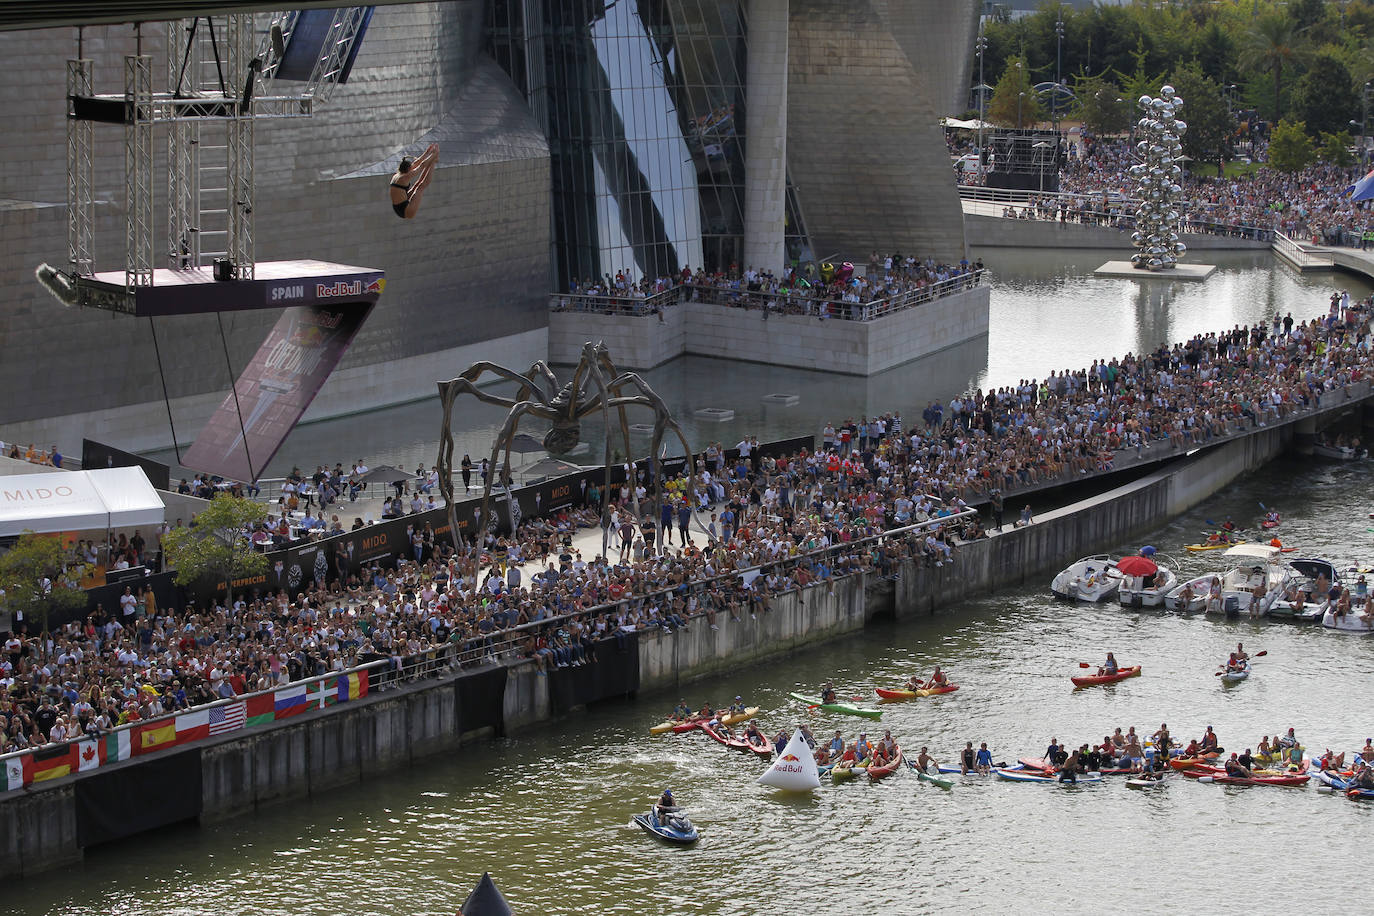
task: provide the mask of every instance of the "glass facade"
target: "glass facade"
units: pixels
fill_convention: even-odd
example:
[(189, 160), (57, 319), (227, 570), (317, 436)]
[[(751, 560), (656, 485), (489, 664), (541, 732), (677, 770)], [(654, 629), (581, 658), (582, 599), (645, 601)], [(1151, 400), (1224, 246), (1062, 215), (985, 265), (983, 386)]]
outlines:
[[(487, 16), (490, 52), (523, 90), (549, 138), (552, 162), (554, 283), (559, 286), (623, 272), (635, 278), (673, 275), (685, 269), (727, 270), (740, 264), (744, 230), (746, 25), (741, 0), (493, 0)], [(790, 257), (807, 256), (804, 233), (790, 189), (787, 198), (787, 249)]]

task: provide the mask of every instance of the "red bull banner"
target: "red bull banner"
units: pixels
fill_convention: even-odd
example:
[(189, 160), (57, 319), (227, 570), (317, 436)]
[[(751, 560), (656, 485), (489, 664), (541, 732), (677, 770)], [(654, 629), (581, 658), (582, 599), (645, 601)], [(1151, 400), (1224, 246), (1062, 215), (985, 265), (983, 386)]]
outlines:
[[(222, 404), (217, 409), (182, 460), (187, 467), (234, 480), (253, 481), (261, 474), (345, 353), (375, 304), (376, 291), (369, 291), (362, 281), (338, 281), (311, 295), (319, 304), (289, 307), (283, 313)], [(373, 301), (346, 301), (348, 296), (369, 297)], [(341, 302), (328, 301), (337, 296)]]

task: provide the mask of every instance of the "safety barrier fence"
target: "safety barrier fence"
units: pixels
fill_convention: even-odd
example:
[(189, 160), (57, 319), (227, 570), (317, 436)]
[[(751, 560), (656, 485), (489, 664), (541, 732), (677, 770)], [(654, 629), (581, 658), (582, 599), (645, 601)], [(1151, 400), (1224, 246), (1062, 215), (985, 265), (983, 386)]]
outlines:
[(556, 294), (550, 297), (550, 309), (555, 312), (579, 311), (610, 315), (642, 316), (655, 314), (665, 308), (688, 302), (697, 302), (735, 308), (762, 310), (766, 313), (803, 315), (843, 320), (868, 321), (921, 305), (980, 285), (983, 280), (983, 270), (961, 273), (943, 280), (924, 283), (894, 295), (863, 302), (817, 296), (811, 286), (782, 291), (751, 290), (744, 286), (684, 283), (648, 298), (589, 296), (577, 294)]
[[(1014, 211), (1014, 218), (1035, 219), (1050, 222), (1061, 222), (1061, 208), (1065, 221), (1130, 231), (1134, 228), (1134, 212), (1140, 201), (1117, 194), (1025, 191), (960, 185), (958, 191), (966, 212), (974, 215), (1013, 218), (1007, 211)], [(1241, 223), (1234, 223), (1212, 219), (1203, 213), (1191, 212), (1181, 201), (1180, 216), (1182, 231), (1187, 232), (1271, 242), (1276, 234), (1272, 229)]]

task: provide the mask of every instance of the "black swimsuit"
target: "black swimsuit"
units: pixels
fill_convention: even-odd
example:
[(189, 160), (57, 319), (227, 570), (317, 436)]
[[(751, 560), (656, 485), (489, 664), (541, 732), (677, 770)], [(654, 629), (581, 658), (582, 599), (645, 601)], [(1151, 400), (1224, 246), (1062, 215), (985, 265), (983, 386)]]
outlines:
[(397, 188), (401, 189), (407, 193), (406, 199), (400, 203), (393, 202), (392, 205), (394, 211), (398, 217), (405, 218), (407, 209), (410, 202), (409, 195), (409, 186), (395, 182), (391, 182), (389, 186), (392, 188)]

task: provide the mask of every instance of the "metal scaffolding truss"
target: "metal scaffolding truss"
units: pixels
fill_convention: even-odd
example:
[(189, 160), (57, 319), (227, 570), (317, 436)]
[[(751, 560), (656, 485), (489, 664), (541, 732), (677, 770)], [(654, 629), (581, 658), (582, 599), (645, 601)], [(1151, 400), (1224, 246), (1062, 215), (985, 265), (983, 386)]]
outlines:
[[(309, 117), (344, 75), (357, 40), (366, 27), (369, 7), (346, 7), (315, 15), (332, 17), (307, 81), (275, 79), (302, 13), (295, 11), (258, 16), (248, 13), (198, 17), (168, 24), (166, 88), (154, 90), (152, 56), (141, 54), (126, 56), (123, 94), (96, 94), (92, 60), (68, 60), (68, 262), (75, 277), (94, 274), (93, 231), (93, 125), (98, 122), (124, 126), (127, 219), (125, 277), (128, 290), (154, 283), (154, 128), (167, 127), (166, 263), (173, 269), (203, 266), (226, 257), (237, 280), (254, 278), (254, 155), (256, 120)], [(318, 18), (309, 34), (318, 36)]]

